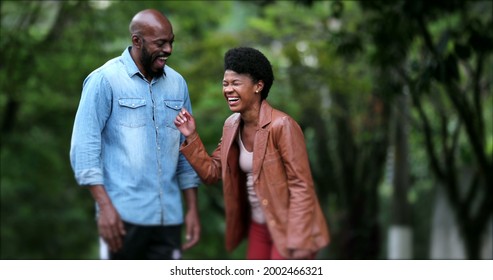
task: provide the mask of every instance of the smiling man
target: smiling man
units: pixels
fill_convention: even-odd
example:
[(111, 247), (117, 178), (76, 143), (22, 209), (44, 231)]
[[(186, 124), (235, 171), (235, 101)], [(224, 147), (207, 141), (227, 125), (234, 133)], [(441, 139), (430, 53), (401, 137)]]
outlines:
[[(112, 59), (88, 75), (83, 84), (81, 99), (74, 122), (70, 154), (71, 162), (78, 184), (89, 189), (96, 203), (98, 229), (103, 247), (109, 249), (109, 259), (180, 259), (182, 250), (190, 248), (199, 241), (200, 227), (197, 209), (197, 190), (200, 180), (185, 158), (179, 152), (179, 147), (185, 139), (176, 128), (173, 121), (181, 108), (192, 109), (186, 82), (182, 76), (166, 64), (172, 52), (174, 35), (171, 23), (163, 14), (155, 10), (149, 9), (136, 13), (129, 26), (132, 44), (124, 50), (121, 56)], [(186, 242), (181, 245), (182, 223), (186, 226)], [(183, 213), (181, 193), (186, 201), (186, 214)]]
[(129, 28), (132, 38), (133, 47), (131, 51), (132, 56), (142, 74), (144, 74), (146, 79), (149, 81), (153, 78), (158, 78), (163, 75), (166, 62), (172, 51), (172, 45), (174, 40), (174, 36), (171, 24), (168, 19), (155, 10), (146, 10), (135, 15), (130, 24)]

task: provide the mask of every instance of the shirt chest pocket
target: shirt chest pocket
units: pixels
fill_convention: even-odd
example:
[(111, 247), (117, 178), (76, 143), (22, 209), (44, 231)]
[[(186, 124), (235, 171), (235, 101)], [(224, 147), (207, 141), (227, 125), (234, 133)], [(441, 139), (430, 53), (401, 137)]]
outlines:
[(175, 129), (177, 129), (175, 125), (174, 126), (174, 121), (179, 112), (183, 106), (184, 102), (181, 100), (164, 100), (164, 110), (165, 122), (166, 126)]
[(122, 98), (118, 100), (119, 108), (119, 122), (122, 126), (131, 127), (140, 127), (145, 126), (146, 122), (146, 100), (137, 98)]

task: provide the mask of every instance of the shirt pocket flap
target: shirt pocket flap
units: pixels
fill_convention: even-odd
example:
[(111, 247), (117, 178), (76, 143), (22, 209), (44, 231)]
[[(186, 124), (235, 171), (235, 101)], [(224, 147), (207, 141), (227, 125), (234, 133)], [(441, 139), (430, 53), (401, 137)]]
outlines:
[(166, 106), (167, 107), (174, 110), (180, 110), (183, 106), (184, 102), (180, 100), (165, 100), (164, 102)]
[(146, 101), (145, 99), (131, 98), (122, 98), (118, 100), (120, 106), (122, 106), (134, 109), (146, 105)]

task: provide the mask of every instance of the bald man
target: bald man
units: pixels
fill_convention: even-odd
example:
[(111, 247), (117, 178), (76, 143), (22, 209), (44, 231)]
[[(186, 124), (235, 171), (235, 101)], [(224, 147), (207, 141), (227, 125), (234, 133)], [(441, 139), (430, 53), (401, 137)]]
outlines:
[[(83, 83), (81, 97), (74, 123), (70, 153), (71, 164), (78, 184), (89, 190), (96, 203), (97, 222), (102, 248), (102, 258), (119, 259), (182, 259), (182, 251), (192, 247), (200, 240), (200, 226), (197, 208), (197, 190), (200, 180), (185, 158), (179, 152), (179, 147), (185, 139), (176, 128), (173, 122), (181, 108), (191, 109), (187, 83), (179, 73), (166, 64), (171, 55), (174, 36), (171, 22), (157, 10), (149, 9), (138, 12), (131, 21), (129, 28), (132, 44), (126, 48), (120, 56), (110, 60), (87, 76)], [(182, 242), (183, 224), (185, 225), (185, 242)], [(183, 207), (182, 193), (185, 203)]]

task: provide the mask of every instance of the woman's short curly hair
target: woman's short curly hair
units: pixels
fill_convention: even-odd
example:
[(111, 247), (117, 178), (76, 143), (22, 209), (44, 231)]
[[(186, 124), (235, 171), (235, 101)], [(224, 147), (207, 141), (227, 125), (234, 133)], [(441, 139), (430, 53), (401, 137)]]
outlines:
[(259, 50), (248, 47), (237, 47), (229, 50), (225, 53), (224, 60), (224, 70), (231, 70), (239, 74), (249, 74), (255, 83), (261, 80), (265, 83), (261, 93), (261, 100), (266, 99), (274, 80), (274, 77), (272, 67), (269, 61)]

